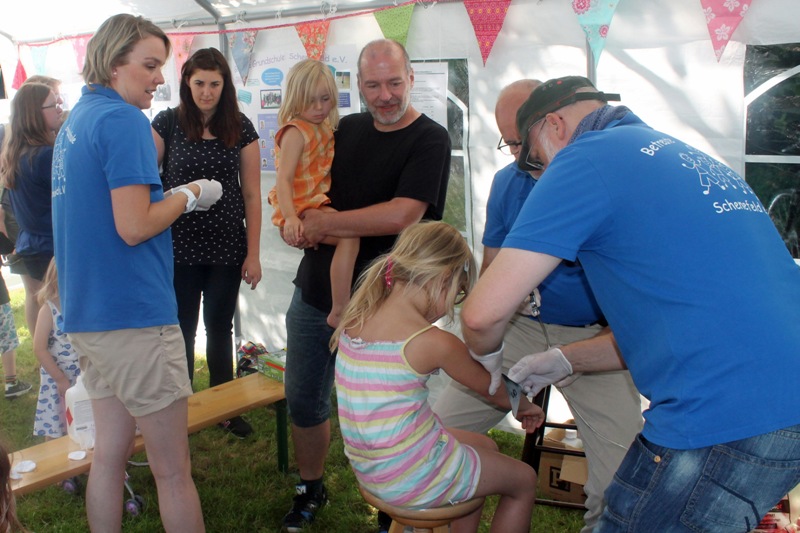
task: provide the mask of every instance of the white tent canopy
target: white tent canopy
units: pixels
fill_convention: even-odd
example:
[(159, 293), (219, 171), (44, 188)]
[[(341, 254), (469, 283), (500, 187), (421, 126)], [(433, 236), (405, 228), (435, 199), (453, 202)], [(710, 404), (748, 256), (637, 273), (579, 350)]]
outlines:
[[(510, 161), (495, 150), (499, 136), (493, 114), (495, 98), (501, 87), (519, 78), (545, 79), (573, 74), (593, 76), (600, 91), (621, 93), (623, 103), (656, 128), (668, 132), (722, 160), (743, 173), (745, 98), (743, 84), (744, 45), (800, 42), (800, 3), (795, 0), (751, 0), (751, 6), (719, 61), (715, 58), (700, 0), (672, 0), (668, 2), (620, 1), (595, 73), (588, 64), (585, 37), (568, 0), (513, 0), (488, 60), (484, 66), (473, 28), (463, 2), (419, 2), (414, 9), (406, 45), (412, 60), (466, 60), (468, 75), (468, 133), (464, 147), (469, 163), (467, 218), (479, 258), (486, 199), (494, 172)], [(275, 51), (303, 49), (296, 32), (288, 24), (333, 16), (327, 40), (328, 49), (357, 50), (370, 40), (384, 36), (374, 16), (364, 10), (395, 5), (393, 1), (343, 0), (326, 2), (257, 0), (75, 0), (68, 2), (50, 0), (4, 1), (0, 26), (0, 62), (9, 89), (18, 56), (28, 68), (24, 43), (91, 32), (109, 15), (119, 12), (138, 13), (159, 23), (168, 32), (211, 32), (196, 37), (192, 49), (220, 45), (218, 29), (260, 28), (253, 55), (266, 57)], [(255, 292), (243, 287), (240, 301), (243, 337), (282, 348), (285, 336), (283, 320), (292, 292), (291, 282), (300, 254), (284, 245), (269, 222), (271, 208), (265, 204), (262, 252), (265, 279)], [(81, 84), (70, 59), (48, 59), (48, 69), (67, 84)], [(264, 197), (274, 182), (274, 173), (264, 172)], [(241, 88), (258, 91), (258, 75)]]
[[(56, 0), (36, 0), (32, 3), (4, 0), (3, 15), (0, 25), (0, 34), (19, 42), (28, 42), (49, 40), (55, 36), (68, 36), (93, 32), (108, 16), (123, 12), (144, 16), (163, 27), (183, 27), (218, 26), (240, 21), (263, 23), (267, 20), (282, 17), (319, 17), (395, 4), (390, 0), (337, 0), (325, 2), (302, 0), (74, 0), (67, 2)], [(41, 13), (49, 14), (42, 18)]]

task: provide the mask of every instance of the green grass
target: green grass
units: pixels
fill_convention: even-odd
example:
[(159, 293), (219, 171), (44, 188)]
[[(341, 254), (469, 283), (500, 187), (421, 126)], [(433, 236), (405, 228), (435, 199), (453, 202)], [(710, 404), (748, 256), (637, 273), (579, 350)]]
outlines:
[[(209, 428), (190, 437), (194, 479), (200, 495), (207, 532), (243, 532), (278, 533), (283, 516), (290, 507), (297, 472), (282, 474), (278, 471), (274, 409), (267, 408), (250, 412), (245, 416), (254, 428), (254, 434), (241, 442), (215, 427)], [(357, 490), (354, 476), (343, 453), (340, 433), (334, 419), (333, 440), (326, 468), (326, 483), (331, 501), (329, 506), (321, 513), (310, 531), (329, 533), (368, 533), (377, 531), (375, 511), (364, 502)], [(12, 292), (12, 304), (21, 345), (17, 352), (18, 376), (34, 385), (32, 392), (12, 401), (0, 401), (0, 425), (3, 440), (12, 451), (38, 443), (40, 439), (32, 436), (33, 417), (39, 382), (38, 372), (22, 310), (24, 294), (21, 289)], [(18, 513), (21, 521), (29, 530), (38, 533), (58, 532), (81, 533), (88, 531), (83, 500), (54, 486), (18, 498)], [(155, 484), (148, 468), (131, 466), (128, 470), (132, 487), (147, 503), (144, 511), (139, 517), (123, 516), (123, 531), (149, 533), (163, 530), (159, 517)], [(582, 526), (582, 512), (539, 505), (535, 509), (530, 531), (535, 533), (578, 532)], [(522, 437), (495, 430), (491, 435), (505, 453), (517, 457), (521, 454)], [(497, 498), (488, 498), (480, 531), (487, 533)], [(208, 374), (203, 361), (198, 361), (195, 382), (197, 389), (207, 388)], [(295, 467), (290, 449), (290, 470)], [(134, 460), (145, 460), (144, 454), (139, 454)]]

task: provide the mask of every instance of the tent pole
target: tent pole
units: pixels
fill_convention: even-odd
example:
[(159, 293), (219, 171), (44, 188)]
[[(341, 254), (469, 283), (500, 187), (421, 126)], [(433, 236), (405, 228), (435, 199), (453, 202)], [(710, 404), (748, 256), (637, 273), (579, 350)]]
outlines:
[[(194, 0), (196, 4), (211, 15), (217, 25), (218, 29), (222, 32), (225, 28), (225, 23), (221, 22), (221, 15), (211, 4), (208, 0)], [(224, 33), (219, 33), (219, 48), (222, 54), (226, 57), (228, 56), (228, 41)]]
[(211, 15), (215, 22), (219, 23), (219, 19), (221, 18), (221, 14), (212, 6), (208, 0), (194, 0), (196, 4), (206, 11)]

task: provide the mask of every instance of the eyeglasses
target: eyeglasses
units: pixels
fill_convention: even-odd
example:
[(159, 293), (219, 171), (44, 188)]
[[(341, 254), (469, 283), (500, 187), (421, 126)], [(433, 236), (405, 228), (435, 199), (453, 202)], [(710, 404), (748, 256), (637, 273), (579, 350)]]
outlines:
[[(541, 160), (537, 159), (531, 159), (530, 150), (525, 155), (525, 162), (531, 170), (538, 171), (544, 170), (545, 165)], [(542, 122), (542, 125), (535, 137), (537, 141), (542, 132), (544, 128), (545, 122), (545, 117), (536, 122), (531, 125), (526, 133), (529, 139), (530, 132), (537, 123)]]
[(498, 150), (505, 155), (513, 155), (513, 150), (518, 149), (522, 145), (522, 141), (509, 141), (504, 144), (504, 140), (501, 136), (497, 146), (497, 150)]

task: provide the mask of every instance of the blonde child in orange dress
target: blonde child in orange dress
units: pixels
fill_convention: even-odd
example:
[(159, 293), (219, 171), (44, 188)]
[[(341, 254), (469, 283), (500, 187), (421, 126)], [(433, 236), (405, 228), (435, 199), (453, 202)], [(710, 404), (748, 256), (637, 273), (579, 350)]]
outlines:
[[(306, 58), (290, 69), (283, 101), (278, 114), (279, 129), (275, 137), (277, 176), (276, 186), (269, 192), (269, 201), (275, 210), (272, 218), (273, 224), (283, 229), (284, 239), (291, 245), (298, 245), (303, 239), (303, 223), (300, 216), (305, 209), (332, 210), (327, 193), (331, 185), (330, 171), (334, 153), (334, 131), (338, 125), (338, 92), (331, 70), (322, 62)], [(321, 243), (336, 246), (331, 266), (332, 309), (326, 322), (332, 327), (337, 327), (342, 312), (349, 300), (354, 267), (360, 244), (359, 239), (327, 237)]]

